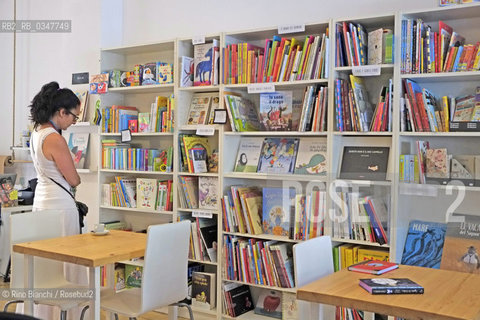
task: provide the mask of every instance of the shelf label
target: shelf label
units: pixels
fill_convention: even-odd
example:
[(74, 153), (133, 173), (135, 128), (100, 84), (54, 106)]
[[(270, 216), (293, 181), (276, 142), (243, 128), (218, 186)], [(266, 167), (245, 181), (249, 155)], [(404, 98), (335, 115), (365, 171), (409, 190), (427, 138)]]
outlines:
[(213, 136), (215, 132), (215, 128), (212, 126), (199, 126), (196, 131), (196, 135), (207, 136)]
[(213, 213), (212, 212), (198, 211), (193, 211), (192, 213), (192, 217), (205, 218), (211, 218), (213, 217)]
[(381, 66), (379, 65), (365, 65), (363, 66), (353, 66), (352, 69), (352, 74), (355, 76), (377, 76), (381, 74)]
[(282, 25), (278, 26), (278, 33), (281, 34), (293, 33), (304, 32), (305, 30), (305, 24), (297, 24), (295, 25)]
[(273, 83), (259, 83), (257, 84), (248, 84), (247, 89), (248, 94), (259, 93), (264, 93), (275, 92), (275, 87)]
[(192, 38), (192, 44), (195, 45), (200, 44), (204, 44), (205, 42), (205, 36), (203, 35), (197, 35)]

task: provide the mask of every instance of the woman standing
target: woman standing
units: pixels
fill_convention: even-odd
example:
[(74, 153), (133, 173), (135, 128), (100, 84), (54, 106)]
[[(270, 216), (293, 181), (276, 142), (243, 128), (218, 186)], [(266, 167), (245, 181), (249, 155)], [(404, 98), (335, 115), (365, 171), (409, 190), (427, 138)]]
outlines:
[[(70, 89), (60, 88), (58, 82), (50, 82), (42, 87), (40, 91), (33, 99), (30, 106), (31, 119), (34, 125), (34, 129), (31, 136), (30, 150), (38, 180), (33, 205), (33, 211), (46, 210), (57, 210), (63, 213), (63, 236), (78, 234), (80, 230), (78, 213), (75, 202), (72, 196), (75, 187), (79, 185), (81, 181), (77, 172), (66, 141), (61, 134), (61, 130), (65, 130), (77, 121), (80, 110), (80, 100)], [(86, 269), (77, 265), (65, 264), (65, 275), (67, 280), (83, 285), (87, 283)], [(51, 307), (40, 305), (34, 314), (43, 319), (54, 319), (58, 314)], [(73, 314), (78, 312), (68, 312), (70, 319)], [(61, 188), (58, 183), (66, 189)]]

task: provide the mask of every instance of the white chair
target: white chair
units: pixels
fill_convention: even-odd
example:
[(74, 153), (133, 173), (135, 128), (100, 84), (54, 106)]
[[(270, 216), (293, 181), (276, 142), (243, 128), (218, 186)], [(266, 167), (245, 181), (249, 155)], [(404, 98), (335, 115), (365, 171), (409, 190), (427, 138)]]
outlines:
[[(10, 218), (10, 239), (11, 245), (31, 241), (53, 238), (62, 236), (63, 215), (57, 211), (38, 211), (12, 215)], [(78, 289), (84, 287), (67, 281), (64, 275), (64, 263), (44, 258), (34, 257), (34, 288), (47, 288)], [(24, 288), (24, 258), (23, 254), (15, 253), (11, 251), (11, 259), (12, 271), (10, 288)], [(66, 319), (68, 309), (88, 303), (89, 299), (72, 299), (64, 300), (34, 299), (34, 303), (60, 307), (61, 313), (61, 319)], [(11, 301), (5, 305), (4, 312), (8, 307), (12, 303), (24, 302), (22, 301)], [(88, 306), (82, 309), (81, 320)]]
[(190, 231), (190, 221), (181, 221), (183, 222), (149, 226), (147, 233), (147, 243), (144, 258), (144, 263), (141, 288), (130, 289), (114, 294), (106, 294), (101, 296), (101, 308), (115, 314), (115, 320), (121, 314), (133, 319), (144, 313), (166, 306), (180, 306), (187, 307), (192, 320), (193, 314), (190, 306), (178, 302), (187, 297), (187, 272)]
[[(295, 281), (297, 288), (305, 285), (333, 273), (334, 271), (332, 247), (330, 236), (322, 236), (299, 243), (293, 246)], [(298, 319), (307, 320), (330, 319), (335, 319), (335, 306), (324, 305), (298, 300), (298, 307), (299, 315)]]

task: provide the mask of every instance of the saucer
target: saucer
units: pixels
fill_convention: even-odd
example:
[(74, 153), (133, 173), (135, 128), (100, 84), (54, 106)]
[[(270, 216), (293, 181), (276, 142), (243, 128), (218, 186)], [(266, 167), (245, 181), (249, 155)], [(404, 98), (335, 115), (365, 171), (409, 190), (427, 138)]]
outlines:
[(91, 233), (92, 235), (99, 236), (107, 235), (109, 232), (109, 230), (105, 230), (102, 232), (94, 232), (92, 229)]

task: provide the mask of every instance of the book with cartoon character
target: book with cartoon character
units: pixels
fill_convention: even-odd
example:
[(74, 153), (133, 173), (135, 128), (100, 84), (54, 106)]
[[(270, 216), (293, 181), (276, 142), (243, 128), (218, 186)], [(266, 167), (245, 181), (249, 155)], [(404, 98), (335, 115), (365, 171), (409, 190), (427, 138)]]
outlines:
[(325, 176), (327, 171), (327, 143), (326, 139), (317, 138), (311, 137), (300, 138), (298, 149), (296, 162), (294, 174), (314, 175), (321, 175)]
[(147, 63), (141, 66), (140, 68), (142, 76), (141, 81), (141, 85), (148, 85), (157, 84), (157, 64), (154, 62), (150, 63)]
[(89, 133), (73, 132), (69, 136), (67, 142), (74, 164), (76, 169), (85, 169), (85, 163), (88, 150)]
[(274, 235), (290, 237), (292, 220), (292, 200), (295, 199), (295, 189), (273, 188), (263, 188), (262, 195), (263, 193), (263, 213), (262, 217), (263, 225), (263, 230), (265, 234), (272, 234)]
[(198, 44), (194, 46), (194, 86), (204, 86), (213, 84), (213, 77), (214, 57), (215, 53), (214, 51), (214, 47), (218, 47), (217, 40), (214, 39), (215, 44), (211, 42), (211, 43)]
[(480, 216), (464, 214), (454, 213), (447, 224), (447, 228), (440, 269), (450, 270), (476, 274), (480, 274)]
[(239, 146), (236, 159), (234, 171), (237, 172), (257, 172), (257, 168), (262, 147), (264, 139), (263, 137), (242, 137)]
[(260, 117), (264, 126), (267, 131), (293, 131), (292, 126), (293, 122), (292, 117), (292, 91), (277, 91), (279, 92), (263, 93), (260, 94)]
[(257, 172), (261, 173), (284, 174), (291, 174), (294, 172), (296, 155), (297, 155), (298, 143), (298, 138), (266, 138), (263, 143), (258, 166)]
[(216, 277), (215, 273), (199, 272), (193, 272), (192, 277), (192, 306), (196, 307), (200, 309), (209, 310), (215, 308), (215, 291), (216, 283), (215, 279)]

